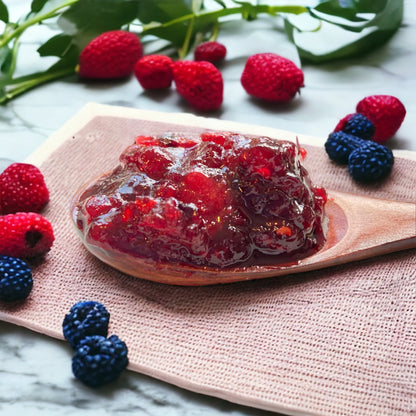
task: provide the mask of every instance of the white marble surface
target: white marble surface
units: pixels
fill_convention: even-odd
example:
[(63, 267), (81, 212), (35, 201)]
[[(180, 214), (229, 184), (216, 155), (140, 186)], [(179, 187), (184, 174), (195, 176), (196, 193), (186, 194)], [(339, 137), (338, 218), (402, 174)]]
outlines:
[[(239, 79), (246, 58), (253, 53), (272, 51), (296, 60), (295, 51), (283, 35), (271, 30), (277, 26), (274, 20), (266, 18), (250, 23), (235, 22), (224, 27), (220, 39), (228, 48), (228, 62), (221, 67), (225, 81), (225, 94), (224, 105), (220, 111), (210, 115), (218, 118), (275, 127), (318, 137), (322, 141), (340, 118), (354, 110), (357, 102), (368, 94), (390, 94), (399, 97), (407, 109), (407, 116), (399, 132), (388, 144), (394, 149), (416, 150), (416, 98), (416, 50), (414, 40), (416, 36), (416, 1), (406, 0), (403, 26), (388, 44), (362, 58), (324, 64), (318, 66), (304, 65), (305, 85), (300, 96), (288, 105), (260, 104), (247, 96), (240, 85)], [(65, 343), (6, 323), (0, 323), (0, 412), (2, 416), (25, 414), (30, 415), (120, 415), (127, 414), (177, 416), (206, 415), (265, 416), (271, 413), (245, 407), (185, 391), (150, 378), (129, 371), (114, 385), (96, 391), (85, 387), (73, 379), (70, 367), (72, 352)], [(91, 101), (160, 111), (175, 112), (192, 111), (178, 96), (173, 89), (167, 92), (151, 94), (143, 92), (135, 79), (115, 84), (82, 84), (75, 77), (41, 87), (0, 108), (0, 159), (22, 161), (52, 133), (82, 108), (84, 104)], [(49, 28), (38, 28), (23, 38), (23, 50), (28, 51), (18, 64), (22, 73), (30, 67), (39, 67), (39, 61), (33, 52), (39, 42), (49, 37)], [(18, 15), (29, 6), (26, 0), (7, 1), (13, 15)]]

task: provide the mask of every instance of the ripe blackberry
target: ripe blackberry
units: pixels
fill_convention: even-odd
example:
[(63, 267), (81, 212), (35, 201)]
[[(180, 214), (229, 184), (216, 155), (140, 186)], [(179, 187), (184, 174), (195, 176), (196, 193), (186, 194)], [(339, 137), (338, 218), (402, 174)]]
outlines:
[(117, 379), (126, 368), (128, 364), (128, 350), (126, 344), (115, 335), (113, 335), (108, 338), (98, 335), (88, 336), (81, 340), (75, 353), (72, 360), (72, 369), (74, 376), (85, 384), (92, 387), (98, 387), (108, 383)]
[(330, 133), (325, 143), (325, 149), (330, 159), (338, 163), (343, 164), (347, 164), (349, 156), (352, 151), (362, 146), (366, 142), (360, 138), (342, 131), (335, 131), (337, 132)]
[(110, 315), (106, 308), (100, 303), (93, 301), (81, 301), (72, 306), (69, 313), (65, 317), (63, 321), (63, 332), (64, 336), (69, 342), (73, 348), (76, 348), (80, 341), (87, 336), (98, 335), (106, 337), (107, 335)]
[(31, 291), (33, 286), (33, 280), (31, 270), (25, 262), (17, 258), (2, 255), (0, 258), (0, 300), (5, 301), (14, 301), (27, 298)]
[(365, 116), (359, 113), (354, 113), (348, 115), (341, 120), (336, 127), (335, 131), (341, 130), (346, 133), (353, 135), (366, 140), (370, 140), (374, 136), (375, 128), (374, 124)]
[(348, 161), (348, 169), (350, 174), (355, 181), (366, 183), (373, 182), (386, 176), (390, 173), (394, 162), (394, 157), (392, 151), (385, 146), (374, 142), (368, 142), (351, 152)]

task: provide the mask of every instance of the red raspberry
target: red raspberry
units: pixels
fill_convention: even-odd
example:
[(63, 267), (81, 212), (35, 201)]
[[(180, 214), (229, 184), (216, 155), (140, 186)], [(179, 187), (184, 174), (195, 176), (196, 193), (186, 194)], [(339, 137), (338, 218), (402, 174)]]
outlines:
[(173, 68), (174, 80), (178, 93), (182, 96), (197, 110), (205, 111), (216, 110), (221, 106), (223, 99), (223, 79), (221, 73), (212, 63), (204, 61), (179, 61), (174, 63)]
[(244, 68), (241, 78), (241, 84), (248, 94), (264, 100), (276, 102), (286, 102), (292, 99), (304, 84), (304, 76), (302, 70), (295, 65), (292, 61), (281, 56), (271, 53), (260, 53), (249, 57)]
[(143, 89), (161, 89), (170, 87), (173, 79), (172, 60), (170, 57), (163, 55), (146, 55), (137, 62), (134, 69), (135, 75)]
[(194, 52), (194, 59), (197, 61), (207, 61), (213, 63), (220, 61), (225, 58), (227, 52), (226, 47), (222, 44), (216, 41), (207, 41), (197, 46)]
[(0, 255), (5, 255), (20, 258), (28, 258), (42, 255), (49, 251), (52, 246), (54, 239), (53, 229), (49, 221), (40, 214), (31, 212), (18, 212), (20, 213), (10, 214), (0, 217)]
[(0, 175), (0, 214), (7, 214), (19, 212), (40, 212), (49, 200), (49, 192), (45, 183), (44, 178), (40, 170), (35, 165), (24, 163), (13, 163), (4, 170)]
[(132, 74), (136, 63), (143, 55), (142, 45), (138, 37), (133, 33), (120, 30), (116, 30), (103, 33), (91, 41), (82, 51), (79, 58), (79, 73), (81, 77), (93, 79), (110, 79), (123, 78)]
[(400, 100), (393, 96), (387, 95), (372, 95), (364, 98), (357, 104), (356, 111), (367, 117), (375, 125), (375, 131), (373, 140), (379, 143), (383, 143), (394, 135), (402, 124), (406, 114), (406, 109)]

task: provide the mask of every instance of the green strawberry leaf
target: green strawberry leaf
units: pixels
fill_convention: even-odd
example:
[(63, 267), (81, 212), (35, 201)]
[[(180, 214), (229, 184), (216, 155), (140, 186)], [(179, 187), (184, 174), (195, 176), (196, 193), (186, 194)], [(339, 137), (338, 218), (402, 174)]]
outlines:
[[(403, 0), (381, 0), (377, 1), (361, 0), (344, 0), (344, 2), (339, 0), (329, 0), (321, 3), (313, 9), (310, 9), (310, 14), (320, 20), (335, 24), (347, 30), (359, 32), (364, 29), (375, 25), (384, 27), (397, 26), (397, 20), (388, 18), (391, 13), (396, 14), (397, 10), (403, 10)], [(346, 1), (351, 4), (351, 7), (346, 7), (343, 3)], [(340, 6), (342, 3), (345, 7)]]
[(75, 44), (81, 49), (86, 46), (89, 41), (103, 32), (119, 29), (126, 25), (130, 24), (137, 16), (137, 10), (138, 0), (83, 0), (75, 3), (67, 10), (63, 12), (58, 21), (59, 25), (66, 34), (73, 36)]
[(12, 50), (7, 46), (6, 46), (0, 49), (0, 70), (2, 74), (6, 75), (9, 73), (10, 65), (11, 65), (13, 56), (12, 55)]
[(69, 35), (60, 33), (62, 34), (55, 35), (38, 48), (38, 52), (41, 57), (50, 56), (63, 57), (68, 51), (73, 43), (73, 38)]
[(349, 57), (360, 56), (387, 42), (400, 26), (403, 16), (403, 0), (380, 0), (379, 2), (367, 0), (331, 0), (322, 2), (313, 9), (309, 9), (309, 18), (305, 15), (285, 17), (285, 30), (290, 40), (296, 45), (301, 60), (317, 63)]
[(34, 13), (36, 13), (42, 10), (44, 6), (49, 0), (33, 0), (31, 4), (31, 11)]
[[(157, 1), (149, 0), (142, 0), (138, 2), (138, 9), (137, 18), (144, 24), (146, 29), (145, 33), (166, 40), (176, 47), (181, 47), (187, 35), (189, 21), (193, 18), (194, 14), (192, 8), (193, 2), (185, 0), (161, 0)], [(190, 19), (183, 19), (184, 16), (188, 16)]]
[(153, 22), (159, 22), (164, 23), (192, 13), (192, 8), (193, 2), (186, 0), (160, 0), (156, 1), (152, 0), (141, 0), (137, 2), (138, 6), (137, 18), (143, 23), (147, 24)]
[(2, 0), (0, 0), (0, 20), (7, 24), (9, 21), (9, 15), (7, 6), (6, 6)]
[(321, 0), (320, 4), (319, 4), (311, 10), (312, 14), (316, 12), (320, 13), (340, 17), (348, 20), (352, 22), (358, 22), (365, 21), (365, 18), (358, 16), (363, 13), (380, 13), (387, 6), (388, 0), (333, 0)]

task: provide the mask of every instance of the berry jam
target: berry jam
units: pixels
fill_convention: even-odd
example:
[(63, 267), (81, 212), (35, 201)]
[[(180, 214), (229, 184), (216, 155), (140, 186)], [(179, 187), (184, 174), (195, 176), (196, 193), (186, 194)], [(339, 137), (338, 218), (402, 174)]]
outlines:
[(324, 231), (326, 194), (324, 188), (314, 187), (302, 163), (305, 153), (297, 144), (287, 141), (279, 141), (264, 137), (255, 137), (232, 133), (205, 132), (198, 136), (185, 136), (177, 134), (168, 134), (156, 137), (140, 136), (121, 154), (119, 165), (88, 188), (78, 197), (73, 210), (74, 220), (86, 243), (110, 252), (162, 262), (219, 268), (260, 264), (272, 264), (302, 258), (319, 250), (326, 240)]

